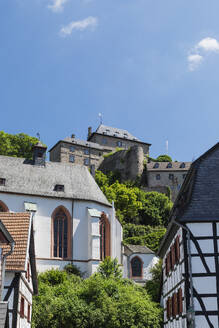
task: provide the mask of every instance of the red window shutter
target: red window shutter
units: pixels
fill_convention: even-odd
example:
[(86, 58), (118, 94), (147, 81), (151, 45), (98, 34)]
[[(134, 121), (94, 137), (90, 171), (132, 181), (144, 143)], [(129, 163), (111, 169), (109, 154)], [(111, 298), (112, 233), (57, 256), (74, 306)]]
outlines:
[(166, 276), (167, 276), (169, 272), (168, 271), (168, 260), (166, 256), (165, 262), (165, 266)]
[(175, 263), (175, 244), (171, 246), (171, 266), (172, 270), (173, 270)]
[(170, 318), (169, 311), (169, 297), (166, 302), (166, 306), (167, 318), (168, 320)]
[(179, 236), (176, 237), (175, 246), (176, 259), (176, 263), (178, 263), (180, 260), (180, 249)]
[(178, 291), (178, 308), (179, 314), (182, 314), (183, 312), (183, 306), (182, 293), (182, 289), (181, 287)]
[(177, 310), (178, 305), (177, 302), (177, 295), (175, 292), (172, 297), (172, 314), (175, 319), (176, 316), (178, 311)]
[(21, 318), (24, 318), (24, 307), (25, 301), (23, 296), (21, 296), (20, 309), (20, 314)]
[(30, 304), (28, 304), (28, 308), (27, 319), (28, 322), (31, 322), (31, 308)]
[(169, 301), (169, 316), (172, 317), (172, 299), (170, 296)]
[(170, 260), (170, 251), (167, 256), (167, 271), (169, 274), (171, 265)]

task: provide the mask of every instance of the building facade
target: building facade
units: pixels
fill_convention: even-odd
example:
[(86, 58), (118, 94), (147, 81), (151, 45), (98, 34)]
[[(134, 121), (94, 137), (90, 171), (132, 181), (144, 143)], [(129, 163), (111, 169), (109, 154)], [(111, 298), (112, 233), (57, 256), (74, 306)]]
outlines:
[(163, 259), (163, 277), (162, 294), (164, 310), (164, 328), (170, 328), (177, 327), (181, 328), (192, 327), (219, 328), (219, 305), (218, 301), (219, 291), (218, 241), (219, 229), (219, 205), (218, 201), (219, 179), (218, 169), (219, 157), (219, 142), (195, 161), (193, 162), (181, 189), (173, 208), (170, 222), (165, 237), (162, 242), (158, 253)]

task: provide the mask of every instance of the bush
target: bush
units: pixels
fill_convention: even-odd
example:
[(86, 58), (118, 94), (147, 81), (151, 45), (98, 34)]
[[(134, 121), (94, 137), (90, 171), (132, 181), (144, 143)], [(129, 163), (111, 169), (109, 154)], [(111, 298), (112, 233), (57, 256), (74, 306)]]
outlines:
[(78, 267), (73, 264), (68, 264), (64, 267), (64, 271), (66, 271), (68, 275), (69, 274), (73, 274), (77, 276), (82, 277), (83, 275), (83, 274)]
[(102, 261), (98, 268), (98, 271), (102, 277), (107, 278), (113, 277), (116, 278), (121, 278), (122, 276), (122, 272), (118, 264), (118, 263), (117, 259), (112, 260), (110, 257), (106, 257), (103, 262)]
[(146, 283), (145, 287), (149, 295), (151, 295), (153, 301), (158, 302), (160, 301), (160, 289), (162, 277), (162, 261), (160, 260), (151, 270), (150, 272), (152, 273), (152, 279), (146, 282)]

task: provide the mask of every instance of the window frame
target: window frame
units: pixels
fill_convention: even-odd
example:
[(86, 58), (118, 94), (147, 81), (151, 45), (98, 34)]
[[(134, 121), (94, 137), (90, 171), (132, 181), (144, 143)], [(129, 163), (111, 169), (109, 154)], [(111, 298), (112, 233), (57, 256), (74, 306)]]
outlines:
[(20, 317), (23, 318), (25, 317), (25, 299), (23, 295), (21, 295), (20, 302)]
[[(132, 258), (130, 262), (130, 267), (131, 279), (142, 279), (143, 277), (143, 262), (141, 258), (137, 255), (133, 257)], [(139, 276), (133, 276), (133, 274), (132, 263), (134, 259), (138, 259), (140, 261), (141, 267), (141, 275)]]
[[(0, 213), (3, 212), (9, 212), (9, 210), (7, 206), (4, 202), (0, 200)], [(1, 211), (1, 209), (2, 207), (3, 211)]]
[[(69, 156), (69, 161), (70, 163), (74, 163), (75, 161), (75, 155), (71, 154)], [(71, 160), (72, 157), (73, 160)]]

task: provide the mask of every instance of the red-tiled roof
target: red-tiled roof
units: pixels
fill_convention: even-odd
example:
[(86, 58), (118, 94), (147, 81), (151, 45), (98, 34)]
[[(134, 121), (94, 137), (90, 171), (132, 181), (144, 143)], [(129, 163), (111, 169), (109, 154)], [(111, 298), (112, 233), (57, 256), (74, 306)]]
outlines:
[[(23, 213), (18, 213), (0, 212), (0, 219), (3, 223), (13, 238), (15, 242), (15, 247), (13, 253), (7, 257), (6, 262), (6, 270), (21, 271), (25, 271), (25, 264), (28, 248), (27, 250), (29, 234), (29, 229), (31, 221), (31, 214), (27, 212)], [(10, 246), (3, 246), (3, 255), (10, 250)]]

